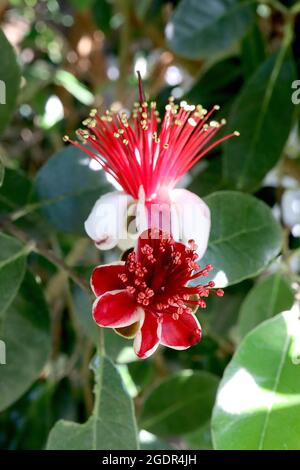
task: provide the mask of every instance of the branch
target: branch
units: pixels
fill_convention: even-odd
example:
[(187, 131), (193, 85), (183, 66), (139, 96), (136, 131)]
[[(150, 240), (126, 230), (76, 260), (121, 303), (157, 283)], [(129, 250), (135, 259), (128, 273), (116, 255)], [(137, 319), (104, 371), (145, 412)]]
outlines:
[(62, 270), (79, 286), (84, 290), (90, 292), (90, 289), (87, 281), (76, 273), (73, 269), (69, 266), (51, 250), (49, 249), (43, 244), (35, 240), (32, 240), (25, 232), (14, 225), (10, 220), (11, 219), (6, 218), (1, 220), (0, 224), (0, 228), (5, 228), (7, 232), (19, 239), (21, 241), (29, 245), (30, 245), (32, 251), (44, 257), (45, 258), (57, 267)]

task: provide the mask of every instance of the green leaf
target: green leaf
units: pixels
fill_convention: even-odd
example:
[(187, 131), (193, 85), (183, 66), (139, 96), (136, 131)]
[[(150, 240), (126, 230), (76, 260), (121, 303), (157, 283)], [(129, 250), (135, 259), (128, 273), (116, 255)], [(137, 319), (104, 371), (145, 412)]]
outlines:
[(266, 58), (265, 46), (262, 34), (259, 27), (257, 23), (253, 23), (253, 25), (244, 38), (241, 45), (241, 53), (242, 65), (244, 72), (245, 77), (250, 77), (256, 70)]
[(32, 189), (32, 182), (28, 179), (24, 173), (6, 167), (5, 172), (5, 177), (2, 185), (0, 189), (0, 212), (6, 212), (25, 206), (29, 201), (31, 195)]
[(102, 31), (107, 34), (111, 33), (111, 20), (113, 16), (113, 10), (112, 3), (108, 0), (97, 0), (93, 2), (92, 8), (92, 12), (93, 18), (98, 28)]
[(238, 139), (229, 139), (224, 146), (224, 176), (227, 182), (234, 185), (237, 189), (252, 190), (257, 188), (267, 173), (279, 160), (291, 129), (295, 107), (291, 100), (291, 85), (295, 76), (295, 69), (293, 61), (290, 55), (279, 53), (271, 57), (259, 67), (257, 71), (245, 85), (236, 100), (232, 108), (227, 127), (231, 130), (238, 130), (241, 134)]
[(212, 228), (208, 248), (204, 257), (201, 261), (201, 265), (212, 264), (215, 268), (206, 279), (214, 279), (219, 287), (237, 283), (248, 278), (253, 277), (263, 270), (280, 251), (282, 243), (282, 233), (280, 225), (274, 218), (270, 209), (266, 204), (252, 196), (234, 191), (221, 191), (208, 196), (205, 200), (211, 210), (212, 222)]
[(201, 2), (198, 0), (182, 0), (175, 10), (170, 22), (167, 26), (166, 33), (170, 48), (178, 55), (192, 59), (208, 58), (213, 54), (220, 53), (231, 47), (239, 40), (243, 37), (247, 30), (251, 25), (255, 17), (254, 1), (225, 0), (212, 0), (208, 2)]
[(13, 48), (6, 38), (6, 37), (0, 28), (0, 42), (1, 58), (0, 81), (0, 134), (1, 134), (9, 122), (15, 107), (21, 78), (20, 69), (17, 63), (15, 53)]
[(14, 238), (0, 233), (0, 320), (18, 292), (25, 273), (26, 257), (28, 250), (23, 244)]
[(239, 335), (241, 339), (250, 331), (260, 323), (291, 307), (294, 300), (294, 294), (289, 284), (283, 275), (279, 272), (278, 272), (266, 278), (261, 282), (254, 286), (245, 299), (241, 307), (239, 318)]
[(5, 168), (0, 158), (0, 188), (2, 185), (4, 180)]
[(0, 431), (1, 448), (24, 450), (32, 450), (43, 449), (46, 443), (49, 431), (55, 422), (53, 414), (54, 414), (55, 402), (53, 382), (42, 380), (38, 380), (23, 397), (1, 414), (0, 423), (0, 428), (3, 432)]
[(207, 423), (198, 429), (184, 436), (184, 438), (188, 445), (189, 449), (196, 450), (211, 450), (213, 449), (211, 436), (211, 426), (210, 422), (207, 422)]
[(103, 171), (94, 171), (89, 167), (90, 158), (81, 151), (71, 146), (69, 146), (58, 152), (50, 158), (37, 174), (36, 185), (38, 195), (42, 201), (52, 200), (52, 203), (44, 207), (43, 211), (49, 221), (59, 230), (66, 232), (84, 233), (84, 222), (88, 216), (94, 204), (99, 197), (110, 190), (111, 186), (107, 181)]
[(298, 309), (292, 309), (264, 322), (245, 337), (226, 370), (220, 385), (213, 414), (212, 425), (213, 442), (216, 449), (284, 450), (300, 449), (300, 370), (299, 366), (300, 350), (300, 326)]
[(222, 163), (220, 158), (213, 156), (212, 158), (205, 161), (202, 169), (200, 169), (199, 173), (194, 176), (192, 181), (188, 188), (191, 191), (202, 197), (206, 196), (212, 193), (223, 189), (222, 172)]
[(50, 433), (47, 446), (47, 450), (135, 450), (138, 446), (137, 442), (136, 427), (133, 411), (133, 405), (132, 401), (124, 387), (119, 373), (111, 361), (107, 358), (101, 358), (97, 357), (96, 362), (93, 368), (96, 376), (96, 397), (94, 410), (92, 415), (86, 423), (82, 424), (66, 421), (58, 421)]
[(214, 403), (215, 395), (218, 384), (218, 378), (207, 372), (194, 372), (187, 370), (179, 373), (163, 381), (154, 388), (146, 398), (142, 408), (140, 422), (140, 427), (156, 435), (163, 437), (181, 435), (194, 430), (205, 424), (210, 418), (212, 408)]
[(209, 331), (214, 333), (221, 337), (231, 339), (238, 317), (241, 305), (247, 293), (252, 285), (251, 281), (243, 281), (243, 282), (226, 288), (226, 294), (221, 300), (221, 306), (220, 303), (220, 298), (216, 296), (211, 296), (207, 301), (207, 307), (201, 313), (201, 323), (205, 332), (205, 327), (207, 327)]
[(220, 113), (224, 118), (223, 106), (228, 104), (241, 86), (243, 82), (243, 77), (239, 58), (234, 57), (230, 57), (215, 63), (201, 74), (184, 97), (187, 101), (194, 104), (198, 103), (206, 108), (210, 108), (217, 104), (222, 106)]
[(74, 9), (75, 9), (79, 11), (89, 9), (95, 1), (96, 0), (70, 0), (70, 2)]
[(0, 373), (1, 377), (0, 384), (0, 411), (6, 408), (19, 398), (30, 386), (38, 377), (49, 356), (51, 343), (50, 334), (49, 316), (47, 306), (44, 299), (41, 287), (36, 282), (32, 274), (31, 275), (28, 271), (20, 288), (20, 292), (13, 303), (6, 312), (0, 324), (0, 339), (5, 342), (6, 350), (6, 364), (1, 366)]

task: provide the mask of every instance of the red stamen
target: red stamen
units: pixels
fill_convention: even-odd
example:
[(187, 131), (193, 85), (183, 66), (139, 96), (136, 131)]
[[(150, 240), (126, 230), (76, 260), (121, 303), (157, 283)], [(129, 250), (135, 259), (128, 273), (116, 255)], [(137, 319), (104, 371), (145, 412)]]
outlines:
[(195, 252), (195, 244), (191, 241), (188, 247), (175, 241), (170, 237), (166, 238), (161, 231), (150, 229), (140, 236), (136, 252), (129, 253), (125, 265), (125, 273), (119, 276), (128, 292), (135, 297), (137, 303), (159, 315), (171, 314), (175, 320), (185, 311), (191, 311), (190, 305), (195, 305), (205, 309), (206, 304), (202, 297), (207, 298), (211, 292), (219, 296), (223, 295), (223, 291), (211, 289), (215, 284), (211, 281), (206, 285), (188, 286), (189, 281), (197, 277), (204, 276), (213, 268), (210, 264), (193, 275), (193, 271), (197, 266), (194, 260), (197, 256)]
[(138, 78), (139, 98), (140, 102), (135, 104), (130, 121), (125, 113), (119, 114), (113, 111), (106, 111), (105, 115), (100, 115), (96, 110), (92, 110), (89, 118), (83, 121), (88, 130), (79, 130), (78, 134), (83, 143), (71, 141), (68, 137), (64, 138), (82, 150), (99, 163), (105, 171), (111, 175), (120, 185), (126, 193), (130, 194), (134, 199), (138, 199), (140, 186), (144, 188), (146, 201), (152, 201), (160, 188), (172, 189), (183, 175), (200, 159), (215, 147), (238, 133), (234, 132), (208, 145), (211, 140), (225, 123), (209, 122), (211, 115), (220, 107), (216, 106), (208, 112), (200, 106), (189, 106), (184, 101), (179, 107), (174, 104), (173, 97), (169, 100), (162, 123), (158, 130), (160, 119), (156, 107), (156, 103), (152, 102), (150, 107), (146, 102), (141, 76), (137, 71)]

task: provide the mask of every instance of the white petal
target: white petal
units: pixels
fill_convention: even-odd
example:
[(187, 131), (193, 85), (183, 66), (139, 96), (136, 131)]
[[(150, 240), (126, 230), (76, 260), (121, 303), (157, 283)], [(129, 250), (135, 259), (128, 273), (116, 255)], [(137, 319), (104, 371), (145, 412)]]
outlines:
[(210, 210), (203, 200), (193, 193), (185, 189), (175, 189), (171, 191), (172, 209), (172, 227), (173, 237), (185, 243), (192, 239), (194, 240), (198, 247), (197, 252), (200, 258), (203, 256), (207, 248), (210, 231), (211, 222), (210, 217)]
[(127, 207), (134, 200), (129, 196), (122, 192), (112, 192), (104, 195), (97, 200), (89, 216), (85, 222), (85, 229), (90, 238), (94, 240), (97, 248), (105, 250), (111, 249), (117, 245), (120, 239), (127, 238), (126, 226), (127, 220)]

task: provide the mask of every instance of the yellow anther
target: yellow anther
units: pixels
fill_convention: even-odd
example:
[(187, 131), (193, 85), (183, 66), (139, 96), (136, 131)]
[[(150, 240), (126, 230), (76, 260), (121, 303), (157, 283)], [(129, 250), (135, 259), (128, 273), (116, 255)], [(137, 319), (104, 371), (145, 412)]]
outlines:
[(215, 121), (212, 121), (208, 124), (212, 127), (216, 127), (215, 128), (221, 127), (220, 126), (219, 122)]
[(194, 118), (189, 118), (188, 121), (189, 124), (194, 127), (198, 124), (197, 123)]

